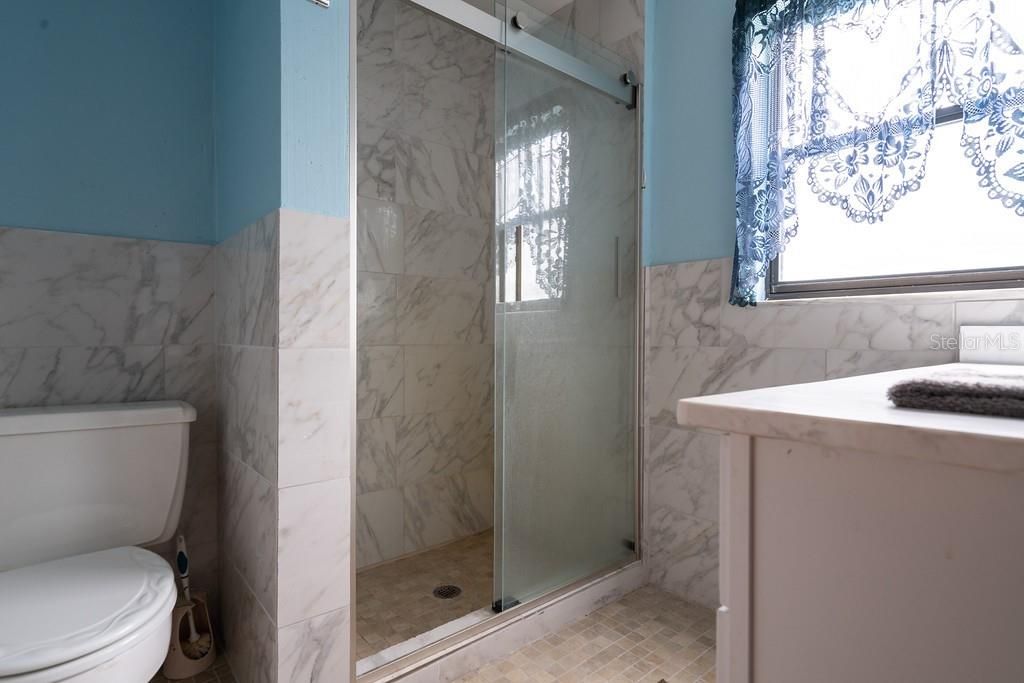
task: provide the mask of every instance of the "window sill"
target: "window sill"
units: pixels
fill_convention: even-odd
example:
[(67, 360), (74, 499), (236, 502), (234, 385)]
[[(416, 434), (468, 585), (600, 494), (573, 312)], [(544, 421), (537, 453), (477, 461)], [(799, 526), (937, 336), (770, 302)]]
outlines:
[(858, 295), (841, 294), (831, 295), (822, 294), (788, 298), (770, 297), (758, 304), (758, 306), (774, 307), (792, 305), (839, 304), (915, 304), (922, 305), (967, 302), (972, 301), (993, 301), (1024, 300), (1024, 288), (982, 288), (967, 290), (910, 292), (877, 293)]

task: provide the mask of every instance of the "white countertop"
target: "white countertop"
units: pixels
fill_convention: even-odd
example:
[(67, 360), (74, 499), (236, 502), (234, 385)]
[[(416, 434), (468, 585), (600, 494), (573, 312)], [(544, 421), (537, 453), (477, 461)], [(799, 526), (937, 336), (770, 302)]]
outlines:
[[(899, 381), (929, 375), (946, 366), (933, 366), (819, 382), (785, 386), (680, 400), (676, 417), (681, 426), (722, 432), (821, 444), (830, 447), (901, 456), (987, 470), (1024, 473), (1024, 420), (897, 408), (886, 397), (887, 388)], [(1024, 378), (1024, 366), (961, 365), (977, 369), (994, 368), (1003, 374), (1019, 372)]]

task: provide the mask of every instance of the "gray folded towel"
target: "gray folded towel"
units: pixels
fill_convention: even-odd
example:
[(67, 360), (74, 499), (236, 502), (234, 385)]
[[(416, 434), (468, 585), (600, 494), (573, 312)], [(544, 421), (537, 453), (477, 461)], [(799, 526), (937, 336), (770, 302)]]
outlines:
[(966, 368), (947, 368), (923, 377), (898, 382), (888, 390), (888, 398), (898, 407), (997, 416), (1024, 418), (1024, 374), (989, 370), (982, 371)]

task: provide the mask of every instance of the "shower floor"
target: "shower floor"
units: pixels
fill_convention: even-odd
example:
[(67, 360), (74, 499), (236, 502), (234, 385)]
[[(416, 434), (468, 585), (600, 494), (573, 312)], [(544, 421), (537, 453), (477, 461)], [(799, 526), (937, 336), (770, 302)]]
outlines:
[(554, 683), (584, 683), (588, 682), (631, 683), (715, 683), (715, 615), (712, 610), (690, 604), (672, 595), (651, 587), (646, 587), (625, 596), (580, 620), (462, 678), (456, 683), (509, 683), (523, 681)]
[[(356, 579), (356, 657), (362, 659), (478, 610), (489, 607), (493, 601), (493, 532), (487, 531), (420, 554), (386, 563), (358, 572)], [(451, 599), (438, 599), (432, 593), (435, 587), (454, 584), (463, 590), (459, 596)]]

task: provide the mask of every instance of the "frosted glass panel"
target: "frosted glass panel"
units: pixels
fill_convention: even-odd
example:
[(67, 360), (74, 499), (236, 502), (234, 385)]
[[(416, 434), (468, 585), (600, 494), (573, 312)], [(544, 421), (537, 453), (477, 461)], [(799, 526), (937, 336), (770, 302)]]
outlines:
[(507, 603), (521, 602), (634, 558), (635, 509), (634, 434), (636, 275), (636, 114), (603, 94), (524, 58), (506, 54), (498, 70), (505, 124), (500, 124), (496, 157), (498, 180), (497, 230), (499, 287), (496, 325), (498, 492), (496, 599)]

